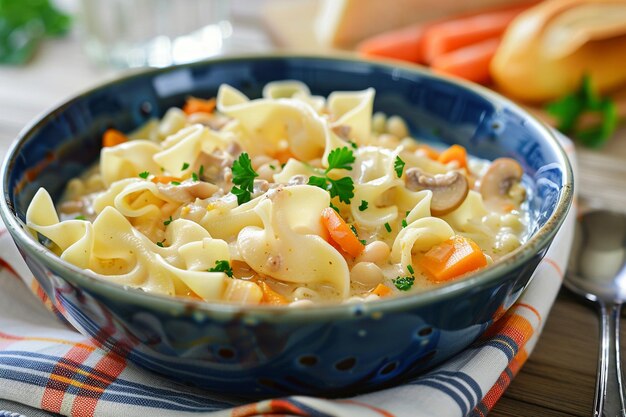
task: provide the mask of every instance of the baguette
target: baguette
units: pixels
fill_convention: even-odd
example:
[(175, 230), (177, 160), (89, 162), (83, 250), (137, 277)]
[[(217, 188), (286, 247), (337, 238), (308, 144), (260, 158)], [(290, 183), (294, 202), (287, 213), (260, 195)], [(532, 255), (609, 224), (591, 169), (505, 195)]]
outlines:
[(500, 91), (513, 98), (528, 102), (543, 102), (561, 97), (578, 89), (585, 74), (590, 76), (594, 86), (602, 94), (626, 83), (626, 0), (547, 0), (522, 13), (509, 25), (490, 65), (491, 76)]

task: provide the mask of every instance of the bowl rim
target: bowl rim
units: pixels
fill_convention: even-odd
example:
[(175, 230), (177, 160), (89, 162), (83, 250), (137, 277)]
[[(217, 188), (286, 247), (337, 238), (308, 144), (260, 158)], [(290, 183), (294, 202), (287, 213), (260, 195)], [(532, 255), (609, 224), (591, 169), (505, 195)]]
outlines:
[[(216, 57), (205, 60), (162, 68), (145, 69), (129, 73), (97, 84), (80, 92), (42, 112), (21, 130), (13, 141), (2, 162), (0, 188), (0, 216), (18, 246), (34, 256), (48, 268), (60, 274), (63, 279), (81, 288), (111, 292), (116, 298), (170, 313), (174, 311), (194, 314), (251, 316), (257, 318), (272, 319), (303, 320), (349, 317), (359, 314), (377, 314), (414, 308), (452, 297), (459, 293), (491, 284), (528, 261), (541, 249), (549, 245), (563, 223), (573, 201), (574, 190), (573, 169), (565, 150), (555, 136), (554, 131), (516, 103), (485, 87), (455, 77), (434, 73), (418, 65), (390, 59), (375, 59), (358, 57), (350, 53), (335, 53), (328, 55), (286, 52), (242, 54)], [(331, 61), (370, 65), (389, 70), (400, 69), (418, 74), (425, 79), (441, 80), (470, 91), (498, 106), (507, 107), (523, 117), (555, 151), (559, 165), (563, 170), (563, 184), (555, 210), (543, 226), (538, 230), (521, 246), (494, 263), (461, 279), (421, 292), (361, 303), (318, 304), (304, 308), (291, 308), (287, 306), (249, 306), (220, 302), (214, 303), (152, 293), (106, 281), (90, 271), (83, 270), (61, 259), (34, 239), (21, 225), (9, 204), (8, 175), (14, 157), (27, 139), (58, 114), (82, 98), (120, 83), (129, 82), (136, 78), (151, 77), (177, 70), (230, 62), (269, 61), (287, 61), (292, 59), (318, 61)]]

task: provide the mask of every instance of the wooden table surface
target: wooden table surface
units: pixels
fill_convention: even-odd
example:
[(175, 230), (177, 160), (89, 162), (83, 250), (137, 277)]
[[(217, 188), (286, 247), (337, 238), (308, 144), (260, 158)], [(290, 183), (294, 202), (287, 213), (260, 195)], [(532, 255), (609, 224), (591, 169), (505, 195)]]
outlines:
[[(510, 416), (520, 417), (591, 416), (598, 345), (598, 321), (594, 309), (563, 289), (556, 301), (534, 352), (490, 415), (495, 417)], [(0, 67), (0, 154), (4, 151), (16, 135), (33, 117), (73, 94), (119, 75), (116, 71), (94, 67), (83, 54), (76, 36), (72, 35), (64, 39), (46, 41), (32, 62), (22, 67)], [(610, 206), (615, 208), (626, 207), (625, 193), (620, 192), (626, 183), (626, 149), (620, 143), (626, 139), (626, 132), (621, 131), (605, 151), (600, 153), (588, 151), (581, 152), (578, 189), (591, 205)], [(270, 38), (262, 29), (256, 14), (250, 11), (249, 0), (233, 0), (235, 29), (233, 51), (263, 51), (273, 47)]]

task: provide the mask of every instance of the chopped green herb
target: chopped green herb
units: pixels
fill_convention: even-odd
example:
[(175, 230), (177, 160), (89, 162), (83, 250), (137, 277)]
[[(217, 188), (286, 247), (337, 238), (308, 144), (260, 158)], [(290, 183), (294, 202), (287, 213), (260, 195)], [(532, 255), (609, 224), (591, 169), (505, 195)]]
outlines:
[(181, 171), (183, 171), (189, 168), (190, 165), (188, 164), (190, 163), (184, 162), (182, 166)]
[(170, 184), (177, 186), (181, 184), (180, 182), (176, 181), (171, 181)]
[(164, 167), (160, 167), (160, 171), (163, 172), (165, 171), (165, 168)]
[(164, 245), (165, 239), (162, 241), (156, 242), (156, 245), (160, 247), (164, 247)]
[(224, 272), (227, 276), (232, 277), (233, 277), (233, 272), (231, 267), (228, 261), (226, 260), (217, 260), (215, 263), (215, 267), (209, 269), (208, 271), (211, 272)]
[(352, 224), (349, 226), (355, 235), (356, 236), (358, 237), (358, 233), (355, 226)]
[(408, 209), (405, 213), (405, 217), (407, 217), (409, 215), (410, 211)]
[(252, 167), (250, 158), (248, 154), (244, 152), (240, 155), (238, 159), (234, 161), (232, 168), (233, 177), (232, 182), (237, 185), (232, 188), (231, 192), (237, 196), (237, 200), (239, 205), (243, 204), (251, 200), (251, 194), (254, 189), (254, 180), (258, 175)]
[(349, 204), (351, 199), (354, 195), (354, 183), (351, 177), (346, 176), (336, 180), (331, 178), (327, 174), (334, 169), (341, 169), (352, 170), (351, 164), (355, 161), (354, 153), (347, 147), (337, 148), (330, 152), (328, 159), (329, 166), (324, 172), (324, 176), (311, 176), (307, 184), (316, 186), (327, 190), (330, 194), (331, 198), (338, 197), (340, 201)]
[(392, 229), (389, 223), (385, 223), (384, 226), (388, 233), (389, 231), (389, 234), (392, 230)]
[(362, 243), (361, 244), (365, 245), (363, 246), (367, 245), (367, 241), (363, 239), (358, 240)]
[(162, 223), (166, 226), (167, 226), (173, 221), (172, 216), (170, 216), (169, 219), (168, 219)]
[(281, 166), (281, 168), (284, 168), (286, 165), (286, 163), (282, 163)]
[(353, 141), (349, 141), (350, 144), (352, 148), (357, 149), (358, 149), (358, 145)]
[(338, 213), (340, 212), (338, 207), (336, 206), (331, 202), (330, 203), (329, 207), (336, 211)]
[[(571, 134), (581, 141), (585, 146), (594, 147), (598, 147), (602, 145), (611, 137), (615, 130), (618, 122), (617, 111), (615, 103), (611, 98), (601, 98), (594, 89), (590, 77), (586, 74), (582, 80), (581, 86), (578, 91), (569, 94), (556, 101), (549, 103), (546, 107), (547, 112), (557, 119), (557, 128), (565, 133)], [(601, 115), (601, 122), (599, 126), (594, 126), (590, 128), (582, 128), (579, 126), (582, 116), (588, 113), (595, 113)]]
[(396, 158), (394, 162), (394, 169), (399, 179), (402, 176), (403, 170), (405, 166), (405, 162), (398, 156), (396, 156)]
[(403, 219), (401, 222), (402, 228), (408, 227), (406, 226), (408, 225), (406, 219)]
[(73, 218), (76, 220), (87, 220), (85, 216), (83, 215), (78, 215)]
[(140, 177), (144, 179), (147, 179), (150, 174), (148, 171), (144, 171), (139, 174), (139, 178)]
[(197, 175), (194, 171), (192, 174), (192, 179), (194, 182), (199, 180), (198, 173)]
[(202, 177), (204, 173), (204, 167), (202, 164), (199, 169), (198, 175), (200, 176), (198, 177)]
[(408, 264), (407, 266), (407, 270), (413, 275), (414, 274), (414, 270), (412, 266), (413, 265)]
[(367, 209), (368, 207), (368, 202), (364, 200), (361, 200), (361, 203), (359, 207), (358, 206), (359, 211), (363, 211)]
[(276, 170), (276, 166), (272, 164), (269, 165), (269, 166), (272, 170)]
[(398, 290), (403, 291), (407, 291), (413, 286), (415, 279), (413, 276), (406, 276), (404, 277), (397, 277), (397, 278), (392, 280), (392, 281)]
[(342, 148), (337, 148), (331, 151), (328, 156), (328, 167), (325, 172), (326, 174), (333, 169), (341, 169), (352, 170), (351, 164), (355, 161), (354, 153), (347, 147)]

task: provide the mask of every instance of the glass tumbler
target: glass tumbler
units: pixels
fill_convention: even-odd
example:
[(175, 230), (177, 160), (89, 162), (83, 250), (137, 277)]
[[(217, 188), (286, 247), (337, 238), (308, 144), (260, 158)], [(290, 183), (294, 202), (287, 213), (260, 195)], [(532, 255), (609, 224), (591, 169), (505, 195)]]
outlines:
[(81, 16), (84, 47), (88, 56), (95, 62), (121, 68), (146, 66), (161, 67), (195, 61), (222, 53), (232, 32), (230, 21), (230, 0), (81, 0)]

